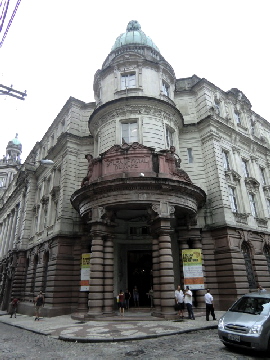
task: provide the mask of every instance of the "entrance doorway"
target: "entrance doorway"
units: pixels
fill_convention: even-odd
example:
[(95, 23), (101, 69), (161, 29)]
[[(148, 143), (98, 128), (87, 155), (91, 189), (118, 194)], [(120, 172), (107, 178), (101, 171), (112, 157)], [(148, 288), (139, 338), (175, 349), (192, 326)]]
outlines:
[(130, 302), (130, 306), (134, 308), (134, 303), (132, 294), (133, 292), (133, 287), (137, 286), (139, 293), (139, 307), (150, 307), (150, 300), (147, 294), (152, 286), (152, 255), (151, 251), (143, 250), (137, 250), (135, 251), (128, 251), (128, 287), (132, 297)]

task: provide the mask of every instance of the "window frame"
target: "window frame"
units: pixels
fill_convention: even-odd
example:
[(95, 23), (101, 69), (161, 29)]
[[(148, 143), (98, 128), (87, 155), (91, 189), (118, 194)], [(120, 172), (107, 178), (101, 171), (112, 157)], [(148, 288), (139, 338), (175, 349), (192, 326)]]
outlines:
[(267, 185), (265, 174), (265, 168), (264, 168), (261, 166), (259, 166), (260, 170), (260, 173), (263, 187), (265, 185)]
[(239, 209), (238, 205), (238, 201), (237, 197), (236, 188), (232, 187), (233, 186), (228, 186), (229, 190), (229, 195), (230, 203), (232, 211), (232, 212), (237, 213), (239, 212), (238, 207)]
[[(136, 88), (136, 72), (131, 72), (127, 73), (121, 73), (120, 76), (120, 90), (124, 90), (132, 88)], [(130, 86), (130, 82), (133, 81), (134, 81), (134, 85)], [(127, 85), (127, 81), (126, 79), (128, 79), (128, 86), (125, 85)], [(133, 77), (131, 81), (131, 76)], [(125, 79), (126, 80), (124, 82), (123, 79)]]
[(168, 97), (170, 97), (170, 87), (168, 83), (166, 81), (162, 80), (162, 91), (163, 95), (164, 95)]
[(248, 164), (248, 160), (246, 160), (242, 158), (242, 167), (245, 177), (248, 177), (246, 178), (250, 177), (249, 167)]
[(222, 151), (223, 163), (223, 167), (225, 171), (230, 171), (230, 166), (229, 151), (227, 151), (223, 149)]
[(249, 193), (249, 200), (251, 211), (252, 216), (256, 218), (258, 217), (258, 213), (257, 209), (256, 202), (255, 194), (251, 193)]
[(241, 116), (239, 111), (235, 109), (234, 112), (234, 118), (236, 122), (236, 124), (242, 125), (242, 121)]
[(194, 163), (193, 150), (192, 148), (187, 148), (188, 159), (188, 163)]
[(165, 135), (166, 145), (169, 150), (171, 146), (175, 146), (174, 135), (175, 132), (174, 129), (168, 126), (166, 126)]
[[(127, 143), (128, 144), (134, 143), (135, 142), (139, 142), (139, 125), (138, 120), (135, 120), (131, 121), (122, 121), (120, 122), (121, 134), (121, 144)], [(131, 141), (130, 142), (131, 138), (130, 134), (132, 130), (130, 126), (134, 124), (136, 124), (137, 131), (137, 135), (136, 140)], [(123, 127), (124, 125), (128, 125), (128, 142), (124, 139), (123, 134)]]

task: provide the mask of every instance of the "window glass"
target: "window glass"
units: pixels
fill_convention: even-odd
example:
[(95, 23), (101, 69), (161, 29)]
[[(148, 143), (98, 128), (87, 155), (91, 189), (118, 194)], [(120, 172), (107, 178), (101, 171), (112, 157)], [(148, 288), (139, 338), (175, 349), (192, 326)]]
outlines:
[(266, 185), (265, 172), (264, 168), (260, 167), (260, 171), (261, 175), (262, 185)]
[(249, 194), (249, 198), (251, 210), (252, 215), (255, 217), (257, 217), (257, 211), (256, 207), (255, 198), (254, 194)]
[(247, 313), (256, 315), (259, 314), (266, 315), (269, 313), (270, 307), (270, 299), (268, 298), (247, 297), (243, 297), (237, 301), (229, 310), (230, 311), (234, 312)]
[(131, 74), (129, 74), (121, 75), (121, 90), (123, 90), (127, 88), (130, 88), (135, 87), (136, 83), (135, 82), (135, 73)]
[(138, 140), (138, 129), (137, 122), (134, 122), (130, 123), (123, 123), (121, 124), (122, 132), (122, 143), (130, 143), (137, 142)]
[(167, 127), (166, 128), (166, 142), (167, 148), (171, 148), (169, 147), (174, 145), (173, 140), (173, 131)]
[(228, 171), (229, 169), (230, 171), (229, 159), (228, 152), (224, 151), (222, 152), (223, 158), (223, 162), (224, 170)]
[(188, 148), (187, 150), (188, 154), (188, 161), (189, 163), (193, 163), (193, 157), (192, 148)]
[(164, 82), (162, 84), (162, 88), (163, 94), (169, 97), (169, 85)]
[(242, 166), (245, 177), (249, 177), (250, 176), (249, 173), (248, 166), (248, 162), (242, 159)]
[(3, 187), (5, 187), (6, 179), (6, 177), (0, 176), (0, 188)]
[(270, 218), (270, 199), (266, 199), (267, 207), (268, 211), (268, 215)]
[(229, 188), (229, 194), (231, 207), (232, 211), (237, 213), (238, 211), (237, 204), (236, 193), (234, 188), (230, 187)]
[(239, 112), (235, 111), (234, 112), (234, 118), (237, 124), (241, 124), (241, 118)]

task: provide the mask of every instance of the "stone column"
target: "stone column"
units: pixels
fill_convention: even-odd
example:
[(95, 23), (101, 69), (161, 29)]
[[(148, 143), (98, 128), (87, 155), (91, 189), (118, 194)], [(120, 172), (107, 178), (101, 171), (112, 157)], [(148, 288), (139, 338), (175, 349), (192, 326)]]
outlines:
[(104, 314), (112, 314), (114, 311), (114, 250), (113, 237), (112, 235), (108, 235), (104, 237)]
[(174, 279), (173, 260), (171, 246), (171, 240), (170, 236), (171, 230), (170, 223), (170, 219), (159, 219), (159, 254), (160, 292), (161, 316), (167, 318), (174, 317), (175, 314), (174, 307), (175, 302), (174, 297)]
[(153, 282), (154, 302), (154, 306), (155, 310), (153, 314), (153, 315), (160, 313), (161, 309), (160, 300), (160, 281), (159, 260), (159, 255), (160, 257), (159, 250), (159, 243), (158, 236), (155, 236), (152, 241), (152, 270)]
[(92, 251), (90, 261), (90, 278), (89, 301), (89, 306), (88, 317), (94, 317), (102, 315), (103, 311), (104, 291), (104, 283), (103, 272), (104, 258), (103, 247), (103, 238), (104, 234), (103, 229), (103, 224), (93, 224), (91, 232), (92, 240)]

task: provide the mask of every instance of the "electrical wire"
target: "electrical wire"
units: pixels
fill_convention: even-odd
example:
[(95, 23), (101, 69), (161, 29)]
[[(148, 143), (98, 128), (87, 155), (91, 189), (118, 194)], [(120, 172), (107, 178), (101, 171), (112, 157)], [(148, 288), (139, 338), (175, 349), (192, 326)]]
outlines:
[[(13, 11), (12, 15), (9, 21), (6, 29), (2, 39), (0, 43), (0, 48), (1, 48), (6, 37), (9, 29), (11, 25), (16, 13), (21, 1), (22, 0), (17, 0), (17, 2), (14, 10)], [(8, 1), (9, 3), (9, 0)]]

